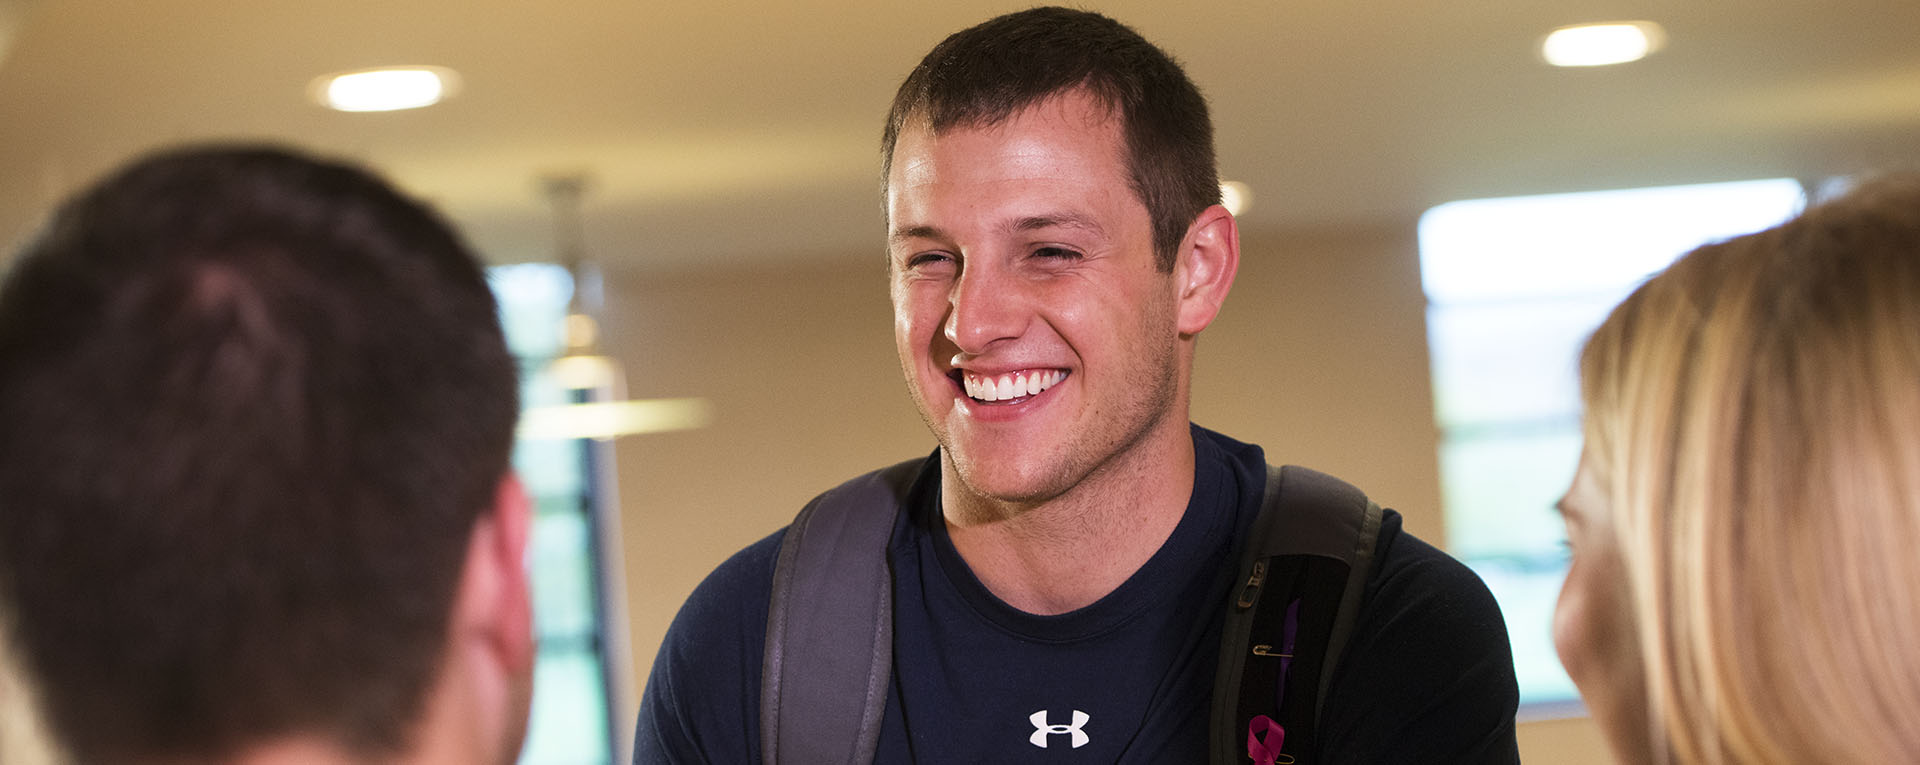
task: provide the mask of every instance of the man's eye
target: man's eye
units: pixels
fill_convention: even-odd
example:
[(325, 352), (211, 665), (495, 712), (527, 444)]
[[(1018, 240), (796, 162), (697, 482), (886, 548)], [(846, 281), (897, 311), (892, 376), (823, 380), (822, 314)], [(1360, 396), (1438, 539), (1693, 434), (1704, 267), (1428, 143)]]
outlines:
[(1080, 253), (1070, 249), (1058, 247), (1042, 247), (1035, 249), (1033, 254), (1038, 257), (1049, 258), (1061, 258), (1068, 259), (1080, 257)]
[(944, 253), (933, 252), (919, 253), (908, 257), (906, 263), (907, 268), (916, 269), (939, 265), (951, 262), (952, 258)]

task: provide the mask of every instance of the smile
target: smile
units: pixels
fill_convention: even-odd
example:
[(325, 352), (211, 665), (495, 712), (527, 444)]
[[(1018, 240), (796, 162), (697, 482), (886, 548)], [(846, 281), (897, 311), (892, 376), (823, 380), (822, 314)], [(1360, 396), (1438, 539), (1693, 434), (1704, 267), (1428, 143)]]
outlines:
[(1005, 374), (996, 377), (980, 375), (969, 372), (963, 374), (961, 381), (967, 395), (977, 401), (988, 402), (1010, 401), (1037, 395), (1062, 381), (1067, 375), (1066, 370), (1052, 369), (1037, 369)]

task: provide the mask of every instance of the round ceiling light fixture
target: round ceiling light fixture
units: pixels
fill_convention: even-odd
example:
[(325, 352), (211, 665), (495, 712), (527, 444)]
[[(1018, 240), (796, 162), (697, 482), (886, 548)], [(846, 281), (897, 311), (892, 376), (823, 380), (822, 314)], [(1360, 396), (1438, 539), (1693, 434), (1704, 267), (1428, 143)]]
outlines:
[(1554, 30), (1543, 39), (1540, 48), (1541, 55), (1549, 64), (1560, 67), (1590, 67), (1625, 63), (1639, 60), (1663, 47), (1666, 39), (1664, 31), (1658, 24), (1648, 21), (1616, 21), (1565, 26)]
[(321, 105), (340, 111), (355, 112), (390, 111), (425, 107), (442, 101), (456, 93), (460, 83), (458, 75), (453, 70), (434, 66), (404, 66), (367, 69), (336, 73), (316, 78), (310, 86), (310, 95)]

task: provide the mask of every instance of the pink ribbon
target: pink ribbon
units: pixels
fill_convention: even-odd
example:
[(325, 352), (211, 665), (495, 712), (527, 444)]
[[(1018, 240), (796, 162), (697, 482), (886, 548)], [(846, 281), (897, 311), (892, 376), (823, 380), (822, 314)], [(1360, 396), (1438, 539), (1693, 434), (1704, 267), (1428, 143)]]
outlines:
[[(1276, 765), (1280, 760), (1285, 733), (1283, 727), (1268, 716), (1260, 715), (1251, 719), (1247, 741), (1248, 753), (1255, 765)], [(1283, 762), (1293, 762), (1290, 757)]]

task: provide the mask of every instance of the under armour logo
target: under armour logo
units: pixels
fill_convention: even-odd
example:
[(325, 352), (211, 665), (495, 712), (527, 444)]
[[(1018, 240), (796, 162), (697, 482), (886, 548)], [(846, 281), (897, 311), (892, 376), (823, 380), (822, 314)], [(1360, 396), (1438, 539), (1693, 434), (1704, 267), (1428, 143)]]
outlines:
[(1090, 719), (1090, 714), (1077, 710), (1072, 711), (1072, 721), (1070, 725), (1049, 725), (1047, 711), (1043, 710), (1032, 714), (1029, 719), (1036, 730), (1030, 737), (1030, 742), (1036, 747), (1047, 748), (1049, 735), (1064, 734), (1071, 736), (1071, 747), (1077, 749), (1089, 743), (1090, 738), (1082, 729)]

